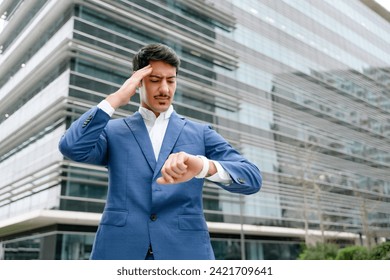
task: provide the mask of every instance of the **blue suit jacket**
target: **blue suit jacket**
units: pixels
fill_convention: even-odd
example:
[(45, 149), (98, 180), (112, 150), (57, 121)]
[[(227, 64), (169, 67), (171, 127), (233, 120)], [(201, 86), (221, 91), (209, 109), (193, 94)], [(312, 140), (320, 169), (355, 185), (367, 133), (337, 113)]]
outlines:
[(67, 157), (75, 161), (107, 166), (109, 174), (109, 185), (106, 205), (96, 234), (91, 259), (144, 259), (149, 245), (152, 245), (155, 259), (214, 259), (207, 226), (203, 213), (202, 198), (202, 190), (204, 179), (193, 179), (185, 183), (170, 185), (161, 185), (156, 183), (156, 179), (161, 176), (160, 171), (169, 154), (182, 151), (195, 155), (204, 155), (208, 158), (219, 161), (232, 178), (232, 185), (218, 185), (231, 192), (250, 194), (257, 192), (260, 188), (262, 178), (257, 167), (245, 159), (218, 134), (207, 125), (195, 123), (179, 116), (174, 112), (171, 116), (157, 163), (154, 155), (152, 145), (144, 121), (138, 112), (126, 118), (113, 120), (101, 109), (94, 107), (75, 121), (60, 140), (59, 150)]

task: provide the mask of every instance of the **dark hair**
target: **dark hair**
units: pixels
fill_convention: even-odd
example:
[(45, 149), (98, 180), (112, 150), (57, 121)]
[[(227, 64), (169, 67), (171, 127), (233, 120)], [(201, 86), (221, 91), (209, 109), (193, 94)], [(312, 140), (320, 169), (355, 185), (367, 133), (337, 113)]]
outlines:
[(160, 61), (165, 62), (175, 67), (176, 67), (176, 73), (178, 73), (179, 68), (180, 64), (180, 60), (179, 58), (173, 49), (165, 45), (157, 43), (153, 43), (155, 44), (150, 44), (143, 47), (136, 53), (133, 59), (133, 71), (136, 71), (148, 65), (151, 60)]

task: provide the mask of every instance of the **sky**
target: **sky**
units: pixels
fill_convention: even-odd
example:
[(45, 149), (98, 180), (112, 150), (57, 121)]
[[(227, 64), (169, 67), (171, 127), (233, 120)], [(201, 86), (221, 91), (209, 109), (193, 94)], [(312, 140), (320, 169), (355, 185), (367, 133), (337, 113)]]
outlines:
[(390, 11), (390, 1), (388, 0), (374, 0), (381, 5), (389, 11)]

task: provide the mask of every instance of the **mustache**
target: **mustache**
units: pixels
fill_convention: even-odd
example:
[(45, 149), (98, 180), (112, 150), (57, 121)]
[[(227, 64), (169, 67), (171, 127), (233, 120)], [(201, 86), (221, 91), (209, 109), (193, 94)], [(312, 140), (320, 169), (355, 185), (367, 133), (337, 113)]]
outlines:
[(160, 93), (162, 94), (155, 95), (154, 98), (159, 99), (165, 99), (170, 98), (170, 95), (165, 93)]

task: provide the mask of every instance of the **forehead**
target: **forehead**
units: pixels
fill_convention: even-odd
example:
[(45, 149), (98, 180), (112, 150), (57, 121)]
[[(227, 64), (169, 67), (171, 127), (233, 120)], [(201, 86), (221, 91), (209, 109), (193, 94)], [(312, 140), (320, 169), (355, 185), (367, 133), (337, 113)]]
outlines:
[(152, 66), (152, 72), (150, 75), (165, 77), (176, 77), (176, 67), (162, 61), (150, 61), (150, 65)]

